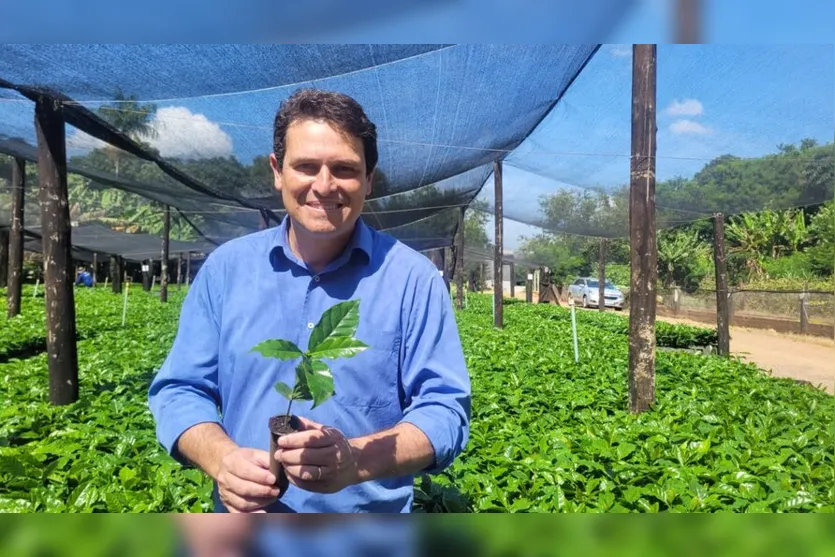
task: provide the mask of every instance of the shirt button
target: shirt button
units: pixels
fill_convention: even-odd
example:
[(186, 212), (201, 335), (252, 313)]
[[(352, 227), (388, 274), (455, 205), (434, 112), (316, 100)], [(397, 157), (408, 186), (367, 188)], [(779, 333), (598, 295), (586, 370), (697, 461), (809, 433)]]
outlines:
[(308, 328), (311, 329), (315, 328), (314, 327), (314, 324), (311, 322), (308, 323)]
[(317, 283), (321, 280), (320, 279), (319, 275), (315, 275), (313, 278), (314, 282), (318, 282)]

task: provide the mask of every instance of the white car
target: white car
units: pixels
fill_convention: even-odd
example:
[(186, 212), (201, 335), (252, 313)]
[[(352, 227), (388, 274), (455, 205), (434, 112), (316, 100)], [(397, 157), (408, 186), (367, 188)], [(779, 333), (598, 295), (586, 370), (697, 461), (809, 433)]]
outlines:
[[(598, 279), (589, 277), (582, 277), (576, 279), (568, 288), (568, 296), (574, 300), (575, 304), (582, 304), (584, 308), (594, 307), (598, 307), (599, 289), (599, 284)], [(604, 303), (606, 307), (610, 307), (619, 311), (623, 309), (624, 301), (624, 294), (614, 286), (608, 279), (605, 283), (604, 295), (605, 297)]]

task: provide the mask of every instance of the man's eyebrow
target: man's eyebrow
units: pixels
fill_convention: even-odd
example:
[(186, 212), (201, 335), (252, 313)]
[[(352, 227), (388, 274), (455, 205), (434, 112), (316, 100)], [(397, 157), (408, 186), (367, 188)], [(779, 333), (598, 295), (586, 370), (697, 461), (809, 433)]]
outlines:
[[(300, 157), (298, 158), (291, 158), (290, 162), (294, 164), (304, 164), (308, 163), (317, 164), (321, 164), (322, 160), (314, 157)], [(362, 161), (359, 159), (336, 159), (329, 164), (343, 165), (354, 166), (361, 165)]]

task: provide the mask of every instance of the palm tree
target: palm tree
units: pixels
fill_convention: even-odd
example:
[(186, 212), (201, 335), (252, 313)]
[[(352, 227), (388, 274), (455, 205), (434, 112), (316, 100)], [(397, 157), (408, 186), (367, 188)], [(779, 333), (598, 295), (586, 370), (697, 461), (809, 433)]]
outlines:
[[(121, 89), (117, 86), (114, 96), (114, 101), (108, 105), (103, 105), (97, 110), (98, 115), (124, 134), (136, 141), (142, 142), (141, 139), (153, 139), (158, 137), (158, 133), (152, 122), (157, 109), (156, 105), (152, 103), (141, 104), (135, 95), (125, 96)], [(119, 176), (119, 167), (120, 151), (109, 145), (105, 147), (115, 167), (115, 174)]]

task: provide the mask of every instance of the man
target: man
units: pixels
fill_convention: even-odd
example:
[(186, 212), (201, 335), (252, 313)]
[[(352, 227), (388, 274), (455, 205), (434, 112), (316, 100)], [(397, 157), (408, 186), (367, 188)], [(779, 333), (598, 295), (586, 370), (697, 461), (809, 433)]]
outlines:
[[(274, 153), (269, 157), (287, 215), (279, 226), (227, 242), (210, 255), (197, 275), (183, 305), (178, 332), (171, 351), (150, 388), (149, 399), (161, 444), (180, 462), (193, 463), (214, 479), (216, 508), (236, 512), (410, 512), (415, 473), (436, 473), (448, 467), (464, 448), (469, 435), (470, 385), (449, 295), (437, 270), (428, 259), (388, 236), (368, 228), (359, 215), (370, 192), (377, 160), (376, 128), (353, 98), (337, 93), (301, 89), (281, 105), (274, 122)], [(326, 309), (344, 300), (360, 300), (360, 319), (356, 336), (370, 347), (349, 359), (329, 361), (335, 384), (335, 396), (313, 410), (310, 402), (293, 402), (293, 414), (299, 416), (304, 431), (282, 437), (277, 455), (292, 485), (279, 500), (269, 468), (268, 417), (285, 412), (287, 404), (273, 388), (277, 381), (294, 384), (294, 363), (264, 358), (250, 349), (267, 339), (288, 339), (303, 349), (314, 326)]]
[(82, 285), (89, 288), (93, 287), (94, 283), (93, 275), (84, 267), (79, 267), (78, 271), (77, 278), (75, 286)]

